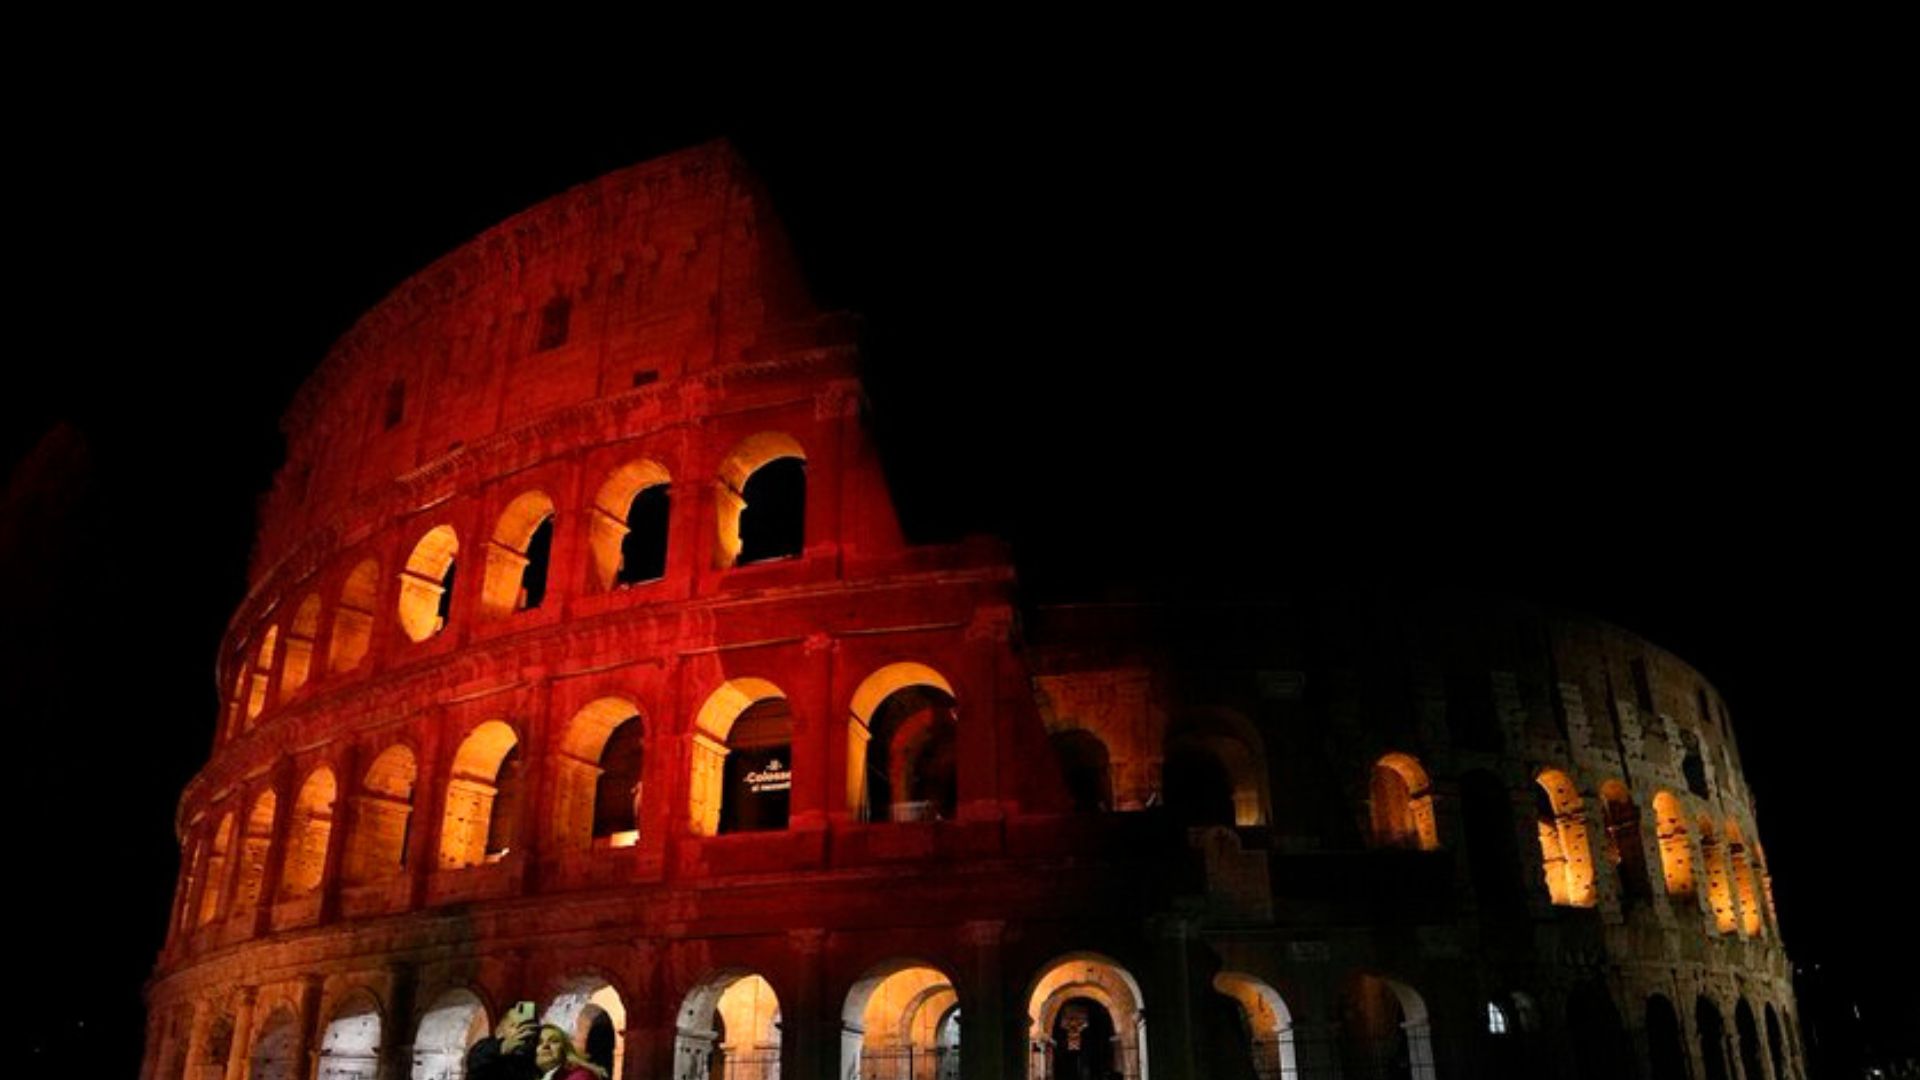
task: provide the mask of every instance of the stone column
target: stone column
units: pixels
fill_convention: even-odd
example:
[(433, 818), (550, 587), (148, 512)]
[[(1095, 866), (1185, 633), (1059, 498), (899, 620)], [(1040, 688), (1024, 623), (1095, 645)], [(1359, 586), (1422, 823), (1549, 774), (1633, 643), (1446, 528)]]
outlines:
[(825, 1001), (825, 948), (828, 932), (819, 927), (788, 931), (788, 945), (793, 975), (791, 1012), (787, 1003), (782, 1003), (782, 1015), (790, 1017), (782, 1048), (781, 1075), (800, 1078), (828, 1077), (836, 1074), (837, 1062), (832, 1058), (838, 1049), (839, 1012)]
[(318, 1074), (318, 1058), (324, 1033), (319, 1030), (320, 1018), (321, 981), (319, 976), (308, 974), (300, 977), (296, 999), (297, 1041), (289, 1056), (299, 1066), (301, 1078), (313, 1078)]
[(1192, 996), (1189, 950), (1194, 935), (1192, 921), (1185, 916), (1173, 915), (1155, 920), (1154, 933), (1159, 994), (1150, 1016), (1142, 1003), (1142, 1015), (1147, 1018), (1148, 1050), (1153, 1075), (1178, 1080), (1196, 1080), (1203, 1075), (1197, 1069), (1194, 1054), (1195, 1032), (1191, 1010)]
[[(418, 987), (417, 968), (407, 964), (397, 964), (389, 968), (388, 979), (390, 993), (381, 1034), (379, 1076), (383, 1080), (406, 1080), (410, 1076), (415, 1033), (416, 998)], [(227, 1080), (239, 1080), (235, 1076)]]
[(275, 771), (268, 785), (275, 795), (274, 816), (261, 875), (260, 891), (253, 916), (252, 937), (263, 936), (271, 931), (273, 907), (277, 904), (294, 808), (295, 793), (291, 791), (291, 762), (283, 761)]
[(166, 1026), (163, 1011), (149, 998), (142, 1063), (138, 1075), (138, 1080), (156, 1080), (162, 1053), (167, 1049)]
[(519, 893), (535, 893), (541, 887), (539, 864), (547, 831), (554, 817), (552, 771), (554, 766), (553, 731), (567, 719), (551, 717), (552, 680), (542, 674), (531, 691), (532, 714), (526, 724), (525, 796), (511, 843), (519, 854), (520, 868)]
[(676, 1005), (665, 1000), (662, 974), (666, 966), (664, 951), (655, 941), (644, 940), (636, 943), (628, 986), (633, 997), (626, 1002), (627, 1029), (624, 1034), (624, 1052), (613, 1080), (645, 1080), (672, 1076)]
[(444, 709), (434, 707), (415, 721), (415, 731), (419, 738), (419, 763), (414, 794), (413, 821), (408, 837), (407, 868), (409, 894), (406, 910), (417, 910), (425, 905), (432, 874), (438, 863), (438, 850), (443, 819), (446, 781), (451, 771), (451, 764), (442, 752)]
[(209, 1001), (203, 997), (193, 1003), (189, 1027), (186, 1056), (186, 1068), (187, 1080), (199, 1080), (206, 1053), (208, 1029), (212, 1018), (213, 1010)]
[(245, 1080), (248, 1061), (250, 1057), (254, 1007), (258, 994), (257, 987), (243, 987), (236, 993), (233, 1018), (233, 1035), (225, 1070), (225, 1080)]
[(1016, 774), (1001, 767), (998, 729), (1006, 712), (1000, 699), (999, 665), (1007, 650), (1007, 638), (1011, 628), (1010, 613), (1002, 607), (977, 609), (963, 636), (962, 670), (954, 673), (962, 696), (956, 703), (959, 747), (958, 812), (963, 819), (990, 820), (1003, 816), (1003, 794), (1009, 803), (1018, 793), (1002, 790), (1003, 782), (1010, 785)]
[(844, 738), (844, 702), (835, 702), (833, 676), (839, 646), (827, 633), (812, 633), (802, 647), (815, 693), (810, 701), (792, 700), (795, 707), (795, 726), (791, 765), (794, 779), (790, 793), (789, 829), (817, 830), (826, 828), (828, 808), (833, 804), (829, 790), (844, 789), (844, 771), (838, 785), (830, 773), (835, 756), (829, 748), (829, 739)]
[(345, 849), (351, 835), (357, 828), (356, 801), (353, 796), (360, 786), (360, 756), (355, 747), (349, 744), (329, 764), (336, 776), (336, 789), (320, 887), (321, 895), (318, 922), (322, 926), (335, 921), (339, 916)]
[(971, 996), (961, 1014), (961, 1064), (963, 1080), (994, 1080), (1024, 1076), (1025, 1016), (1019, 1008), (1010, 1008), (1004, 980), (1003, 946), (1005, 922), (985, 920), (963, 923), (958, 936), (965, 947), (967, 968), (960, 974), (970, 986)]

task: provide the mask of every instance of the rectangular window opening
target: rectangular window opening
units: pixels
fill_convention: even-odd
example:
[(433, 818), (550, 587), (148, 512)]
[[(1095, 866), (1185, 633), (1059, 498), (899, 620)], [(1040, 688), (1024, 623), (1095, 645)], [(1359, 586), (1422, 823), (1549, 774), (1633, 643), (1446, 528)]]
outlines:
[(535, 351), (545, 351), (559, 347), (568, 342), (571, 302), (567, 297), (556, 297), (545, 305), (541, 313), (539, 335)]

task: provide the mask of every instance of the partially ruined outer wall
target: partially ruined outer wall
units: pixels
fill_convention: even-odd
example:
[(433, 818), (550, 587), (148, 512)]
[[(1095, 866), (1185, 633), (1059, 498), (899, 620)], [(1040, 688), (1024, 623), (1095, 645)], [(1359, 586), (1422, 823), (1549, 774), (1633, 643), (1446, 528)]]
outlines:
[[(760, 973), (782, 1003), (782, 1075), (823, 1078), (840, 1070), (843, 1004), (862, 981), (908, 959), (946, 973), (962, 1001), (963, 1076), (1021, 1076), (1027, 1065), (1029, 993), (1056, 959), (1097, 955), (1139, 981), (1155, 1079), (1224, 1075), (1239, 1046), (1216, 973), (1256, 978), (1284, 999), (1303, 1077), (1338, 1075), (1348, 1043), (1384, 1009), (1377, 978), (1417, 991), (1437, 1076), (1487, 1074), (1486, 1003), (1504, 1001), (1525, 1033), (1532, 1075), (1574, 1075), (1570, 1003), (1601, 986), (1646, 1063), (1645, 1001), (1658, 991), (1677, 1007), (1697, 1077), (1696, 999), (1717, 1001), (1732, 1040), (1736, 1001), (1794, 1016), (1787, 965), (1769, 903), (1757, 934), (1720, 932), (1698, 835), (1690, 836), (1699, 885), (1690, 897), (1667, 896), (1652, 821), (1655, 792), (1673, 792), (1691, 820), (1738, 826), (1756, 869), (1765, 864), (1723, 701), (1682, 662), (1612, 626), (1498, 603), (1344, 594), (1279, 607), (1018, 609), (1006, 554), (994, 544), (905, 545), (861, 421), (848, 323), (809, 310), (763, 197), (726, 147), (706, 147), (610, 176), (512, 219), (408, 282), (342, 341), (289, 413), (289, 460), (265, 506), (251, 587), (220, 651), (222, 709), (212, 756), (181, 799), (182, 886), (150, 992), (147, 1077), (240, 1077), (270, 1032), (289, 1032), (297, 1074), (310, 1075), (328, 1022), (357, 1000), (381, 1016), (380, 1075), (405, 1077), (420, 1016), (450, 988), (474, 992), (493, 1018), (514, 1000), (610, 986), (624, 1003), (627, 1076), (673, 1076), (682, 1007), (720, 972)], [(959, 799), (947, 821), (866, 822), (847, 792), (862, 685), (902, 662), (938, 672), (957, 703)], [(793, 713), (791, 821), (785, 830), (704, 837), (692, 825), (703, 703), (741, 677), (778, 686)], [(730, 566), (716, 545), (729, 454), (766, 431), (786, 435), (806, 451), (805, 546), (795, 559)], [(523, 755), (522, 811), (501, 857), (474, 867), (440, 865), (446, 807), (463, 741), (491, 722), (508, 724)], [(661, 580), (608, 590), (593, 572), (593, 505), (608, 476), (639, 459), (672, 477), (666, 570)], [(573, 829), (596, 768), (581, 741), (605, 701), (638, 714), (645, 736), (638, 840), (630, 847), (597, 846)], [(536, 610), (490, 614), (481, 601), (491, 536), (510, 504), (537, 489), (555, 508), (549, 595)], [(1591, 906), (1552, 905), (1534, 819), (1535, 777), (1552, 768), (1570, 777), (1589, 838)], [(1389, 752), (1415, 757), (1427, 772), (1438, 850), (1383, 850), (1371, 837), (1369, 766)], [(399, 628), (400, 571), (423, 534), (450, 525), (461, 546), (445, 630), (414, 643)], [(393, 809), (366, 789), (369, 766), (396, 746), (417, 762), (400, 866), (349, 883), (349, 844)], [(1188, 828), (1168, 805), (1165, 767), (1174, 746), (1214, 753), (1233, 782), (1233, 822)], [(1600, 789), (1621, 781), (1637, 802), (1652, 895), (1630, 899), (1604, 855)], [(1110, 812), (1073, 815), (1049, 740), (1073, 729), (1095, 733), (1110, 757)], [(1502, 870), (1507, 907), (1476, 876), (1465, 789), (1489, 778), (1505, 802), (1515, 864)], [(367, 559), (379, 567), (364, 658), (344, 671), (329, 664), (349, 577)], [(340, 790), (323, 839), (302, 848), (301, 790), (324, 767)], [(296, 611), (320, 598), (304, 685), (288, 676)], [(558, 296), (570, 303), (567, 341), (538, 349), (540, 312)], [(320, 886), (282, 897), (279, 882), (304, 850)], [(276, 810), (258, 838), (244, 824), (268, 792)], [(228, 814), (237, 824), (217, 874), (211, 849)], [(1691, 735), (1706, 786), (1696, 794), (1683, 767)], [(268, 627), (280, 647), (259, 665)]]

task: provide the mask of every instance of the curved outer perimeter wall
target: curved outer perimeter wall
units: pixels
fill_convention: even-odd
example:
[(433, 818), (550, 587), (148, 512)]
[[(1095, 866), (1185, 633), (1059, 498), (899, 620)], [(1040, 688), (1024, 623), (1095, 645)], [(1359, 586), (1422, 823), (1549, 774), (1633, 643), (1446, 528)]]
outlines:
[(633, 1077), (1049, 1077), (1086, 1058), (1132, 1077), (1802, 1076), (1796, 1018), (1753, 809), (1720, 697), (1678, 659), (1614, 627), (1483, 601), (1392, 603), (1373, 597), (1225, 610), (1097, 606), (1016, 611), (1012, 569), (997, 544), (906, 545), (863, 425), (848, 323), (812, 310), (764, 197), (728, 147), (713, 144), (607, 176), (509, 220), (410, 280), (343, 338), (288, 414), (289, 458), (264, 506), (249, 592), (222, 645), (216, 745), (179, 804), (182, 873), (168, 940), (152, 980), (145, 1077), (459, 1076), (460, 1051), (523, 997)]

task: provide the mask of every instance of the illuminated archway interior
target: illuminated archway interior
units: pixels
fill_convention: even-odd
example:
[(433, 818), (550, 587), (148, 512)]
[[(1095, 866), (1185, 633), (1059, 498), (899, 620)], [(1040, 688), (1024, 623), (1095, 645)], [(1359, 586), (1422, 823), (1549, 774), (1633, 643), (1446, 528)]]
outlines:
[(712, 976), (688, 993), (678, 1014), (673, 1062), (673, 1080), (707, 1080), (720, 1075), (732, 1080), (779, 1080), (781, 1047), (781, 1017), (779, 1001), (772, 987), (762, 976), (748, 972), (729, 972)]
[(957, 1034), (958, 998), (951, 979), (937, 969), (922, 965), (905, 965), (860, 980), (848, 994), (842, 1014), (840, 1075), (870, 1080), (941, 1080), (959, 1075), (959, 1046)]

